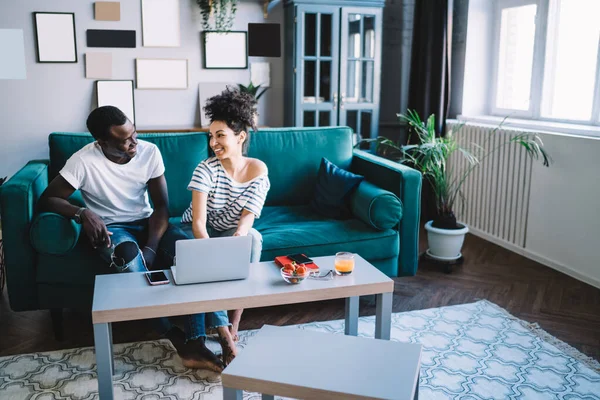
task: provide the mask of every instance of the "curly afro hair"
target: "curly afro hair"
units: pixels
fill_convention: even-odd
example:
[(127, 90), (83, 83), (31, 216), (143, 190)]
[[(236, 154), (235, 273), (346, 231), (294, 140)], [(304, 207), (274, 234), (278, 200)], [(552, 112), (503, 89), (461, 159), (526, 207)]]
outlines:
[(246, 131), (248, 136), (244, 143), (244, 150), (246, 150), (250, 139), (248, 128), (252, 128), (256, 133), (257, 129), (254, 120), (257, 111), (256, 108), (257, 102), (251, 94), (242, 92), (239, 90), (228, 86), (221, 94), (212, 97), (208, 99), (203, 109), (206, 115), (211, 122), (216, 121), (222, 121), (226, 123), (230, 129), (232, 129), (237, 136), (242, 131)]

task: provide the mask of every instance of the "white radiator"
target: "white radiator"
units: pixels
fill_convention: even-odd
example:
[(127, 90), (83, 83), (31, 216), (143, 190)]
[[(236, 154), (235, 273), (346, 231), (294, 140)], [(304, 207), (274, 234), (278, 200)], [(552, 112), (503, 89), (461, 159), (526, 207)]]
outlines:
[[(509, 144), (481, 161), (481, 165), (473, 170), (462, 186), (463, 200), (457, 199), (454, 206), (457, 219), (467, 224), (475, 234), (497, 239), (524, 249), (526, 244), (528, 213), (532, 167), (532, 160), (528, 157), (524, 148), (517, 144)], [(493, 133), (494, 127), (466, 124), (454, 134), (463, 148), (472, 149), (474, 145), (481, 146), (484, 154), (494, 147), (502, 146), (510, 138), (523, 132), (510, 129), (500, 129)], [(455, 177), (471, 165), (461, 152), (455, 152), (449, 161), (449, 169)], [(448, 129), (456, 127), (459, 123), (448, 121)]]

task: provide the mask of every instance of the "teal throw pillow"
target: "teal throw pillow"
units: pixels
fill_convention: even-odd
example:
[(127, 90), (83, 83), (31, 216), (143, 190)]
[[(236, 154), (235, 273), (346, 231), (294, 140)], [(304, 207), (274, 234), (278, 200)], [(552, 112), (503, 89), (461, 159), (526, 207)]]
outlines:
[(364, 176), (357, 175), (338, 167), (325, 158), (322, 158), (319, 170), (313, 198), (310, 204), (313, 209), (320, 214), (330, 218), (341, 219), (348, 218), (351, 214), (348, 204), (349, 197), (352, 193), (364, 179)]

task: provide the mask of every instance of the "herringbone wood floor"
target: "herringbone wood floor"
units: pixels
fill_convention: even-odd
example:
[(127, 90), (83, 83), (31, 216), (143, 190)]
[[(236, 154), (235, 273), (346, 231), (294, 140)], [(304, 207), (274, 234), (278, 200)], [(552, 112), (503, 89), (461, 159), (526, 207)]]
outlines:
[[(465, 263), (451, 274), (444, 274), (438, 266), (421, 264), (415, 277), (396, 278), (393, 306), (393, 311), (398, 312), (467, 303), (482, 299), (487, 299), (501, 306), (517, 317), (532, 322), (538, 322), (542, 328), (588, 355), (600, 360), (600, 290), (476, 237), (468, 235), (463, 252), (466, 259)], [(67, 310), (64, 316), (65, 340), (59, 343), (54, 339), (49, 312), (41, 311), (15, 313), (9, 309), (6, 290), (0, 302), (0, 356), (94, 345), (90, 314)], [(241, 329), (260, 328), (263, 324), (284, 325), (344, 318), (344, 301), (340, 300), (305, 304), (245, 310)], [(115, 343), (158, 338), (148, 320), (113, 324)], [(375, 315), (375, 306), (361, 301), (360, 315)], [(425, 248), (423, 234), (420, 247)]]

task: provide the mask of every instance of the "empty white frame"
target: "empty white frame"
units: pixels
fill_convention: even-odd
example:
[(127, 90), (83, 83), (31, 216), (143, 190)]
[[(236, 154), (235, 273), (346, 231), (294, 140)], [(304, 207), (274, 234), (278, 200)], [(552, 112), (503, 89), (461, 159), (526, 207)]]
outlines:
[(141, 10), (142, 12), (142, 35), (144, 47), (180, 47), (180, 17), (179, 0), (142, 0)]
[(77, 63), (77, 55), (74, 13), (62, 13), (34, 12), (38, 62), (43, 63)]
[(247, 32), (243, 31), (203, 31), (204, 55), (203, 53), (204, 68), (209, 69), (246, 69), (248, 66), (247, 62), (248, 58), (247, 53)]
[(97, 101), (98, 107), (109, 105), (119, 108), (130, 120), (135, 125), (135, 109), (134, 105), (133, 84), (133, 80), (99, 80), (96, 82), (97, 96)]
[(187, 89), (188, 85), (188, 59), (136, 59), (136, 71), (137, 89)]

